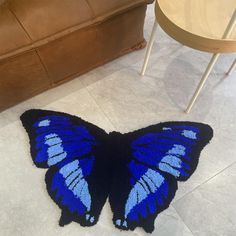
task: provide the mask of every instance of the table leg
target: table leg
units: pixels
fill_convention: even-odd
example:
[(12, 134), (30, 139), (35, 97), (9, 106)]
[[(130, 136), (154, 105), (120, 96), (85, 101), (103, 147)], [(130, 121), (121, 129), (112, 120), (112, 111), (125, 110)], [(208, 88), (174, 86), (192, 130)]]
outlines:
[(232, 73), (236, 67), (236, 59), (235, 59), (230, 68), (228, 72), (227, 71), (227, 75), (233, 74)]
[(146, 70), (149, 59), (153, 45), (155, 39), (155, 35), (157, 30), (157, 25), (158, 27), (157, 21), (155, 20), (152, 31), (150, 39), (147, 46), (145, 57), (143, 65), (141, 72), (141, 75), (144, 75)]
[(189, 113), (191, 110), (194, 104), (202, 89), (212, 70), (218, 59), (220, 55), (220, 53), (217, 53), (213, 55), (202, 78), (192, 98), (186, 110), (186, 113)]

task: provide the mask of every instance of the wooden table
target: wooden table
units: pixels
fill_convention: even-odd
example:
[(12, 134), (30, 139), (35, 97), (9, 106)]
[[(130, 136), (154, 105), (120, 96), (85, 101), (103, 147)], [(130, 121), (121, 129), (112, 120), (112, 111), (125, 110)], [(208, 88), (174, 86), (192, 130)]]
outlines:
[[(211, 60), (187, 108), (186, 112), (190, 111), (200, 92), (211, 72), (221, 53), (231, 53), (236, 52), (236, 0), (172, 0), (169, 1), (165, 0), (157, 0), (155, 7), (156, 20), (154, 24), (150, 40), (148, 44), (147, 50), (141, 74), (144, 75), (154, 41), (154, 37), (157, 29), (158, 23), (168, 35), (182, 44), (195, 49), (213, 53)], [(236, 66), (236, 59), (230, 68), (227, 74), (231, 73)]]

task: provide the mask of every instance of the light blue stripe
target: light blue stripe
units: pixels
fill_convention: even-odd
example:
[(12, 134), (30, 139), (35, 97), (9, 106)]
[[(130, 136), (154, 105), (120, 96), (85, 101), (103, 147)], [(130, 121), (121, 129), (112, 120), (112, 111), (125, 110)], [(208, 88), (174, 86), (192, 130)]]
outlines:
[(173, 148), (168, 151), (167, 154), (170, 154), (183, 156), (186, 154), (185, 150), (187, 149), (182, 145), (178, 145), (174, 144)]
[(182, 161), (177, 157), (172, 155), (168, 155), (164, 157), (161, 161), (162, 162), (164, 162), (172, 166), (173, 167), (177, 168), (181, 168), (181, 165)]
[(121, 224), (121, 220), (119, 219), (117, 220), (116, 221), (116, 225), (120, 226)]
[(52, 166), (58, 163), (64, 159), (66, 158), (67, 154), (68, 153), (64, 152), (63, 153), (57, 156), (53, 157), (49, 159), (48, 160), (47, 162), (49, 166)]
[(71, 185), (68, 186), (68, 189), (72, 191), (73, 191), (75, 187), (83, 178), (80, 176), (77, 177), (73, 180)]
[(77, 184), (72, 191), (73, 191), (74, 195), (81, 200), (81, 201), (84, 205), (85, 207), (86, 205), (87, 210), (90, 211), (91, 205), (91, 197), (89, 193), (88, 186), (87, 182), (83, 179), (81, 179)]
[(151, 178), (148, 178), (145, 174), (142, 178), (144, 179), (150, 188), (152, 193), (154, 193), (157, 189), (156, 185), (149, 179)]
[(74, 182), (69, 188), (69, 189), (73, 191), (74, 195), (77, 197), (79, 197), (80, 194), (83, 189), (84, 186), (86, 181), (82, 178), (77, 177), (77, 178)]
[(48, 153), (48, 157), (51, 158), (59, 154), (64, 152), (64, 150), (61, 144), (57, 144), (57, 145), (52, 146), (48, 148), (47, 153)]
[(62, 143), (62, 141), (57, 135), (57, 137), (46, 140), (45, 143), (46, 144), (49, 146), (51, 146)]
[(63, 167), (60, 169), (59, 173), (63, 175), (64, 178), (67, 178), (71, 173), (72, 172), (76, 170), (77, 168), (78, 170), (79, 165), (79, 161), (77, 160), (74, 161), (67, 164)]
[(38, 124), (38, 127), (45, 127), (49, 126), (51, 121), (47, 119), (47, 120), (40, 121)]
[(142, 178), (137, 182), (139, 182), (147, 193), (151, 193), (150, 192), (148, 188), (147, 185)]
[(180, 172), (179, 171), (174, 169), (170, 166), (169, 165), (164, 163), (160, 163), (159, 165), (159, 169), (163, 171), (171, 174), (176, 177), (179, 177), (180, 176)]
[(136, 190), (138, 194), (138, 202), (136, 203), (139, 203), (143, 201), (147, 196), (148, 194), (144, 189), (139, 183), (137, 183)]
[(71, 174), (66, 178), (65, 182), (68, 187), (76, 178), (79, 178), (80, 179), (82, 175), (82, 171), (83, 170), (79, 169), (78, 170), (72, 173), (71, 171)]
[(48, 139), (55, 138), (53, 137), (57, 137), (59, 136), (55, 133), (51, 133), (51, 134), (45, 136), (45, 140)]
[[(133, 208), (147, 198), (150, 193), (148, 190), (148, 192), (146, 191), (145, 190), (139, 182), (137, 182), (132, 189), (128, 197), (128, 199), (125, 206), (125, 216), (126, 218)], [(149, 169), (148, 170), (142, 177), (141, 177), (139, 181), (143, 179), (149, 187), (153, 193), (157, 191), (164, 181), (164, 177), (162, 176), (157, 172), (153, 170)]]
[(146, 173), (145, 175), (151, 179), (155, 184), (158, 189), (160, 186), (161, 186), (164, 181), (164, 177), (157, 172), (153, 170), (149, 169)]
[(146, 198), (148, 194), (145, 191), (139, 183), (136, 183), (130, 193), (128, 197), (128, 199), (126, 203), (125, 210), (125, 217), (127, 217), (131, 210), (139, 203)]
[[(81, 201), (87, 209), (89, 211), (91, 207), (91, 197), (89, 193), (88, 184), (84, 178), (82, 170), (79, 165), (79, 161), (77, 160), (67, 164), (63, 167), (61, 168), (59, 172), (65, 179), (65, 183), (68, 187), (68, 189), (72, 191), (75, 197), (80, 199)], [(91, 220), (90, 218), (90, 222), (92, 223)]]
[(163, 127), (162, 130), (173, 130), (171, 128), (167, 127)]
[(194, 132), (190, 130), (183, 130), (182, 135), (190, 139), (195, 139), (193, 140), (197, 139), (197, 137), (196, 134), (197, 136), (196, 132)]
[(127, 221), (124, 221), (122, 225), (122, 226), (127, 228)]

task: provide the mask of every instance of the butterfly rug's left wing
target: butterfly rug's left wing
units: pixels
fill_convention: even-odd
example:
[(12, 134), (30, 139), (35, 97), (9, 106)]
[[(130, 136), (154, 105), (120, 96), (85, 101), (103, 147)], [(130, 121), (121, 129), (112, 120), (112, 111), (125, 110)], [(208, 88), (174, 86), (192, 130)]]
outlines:
[(108, 195), (109, 183), (107, 180), (109, 178), (107, 169), (109, 168), (104, 157), (99, 151), (104, 139), (107, 135), (103, 130), (77, 117), (68, 114), (50, 111), (38, 110), (31, 110), (24, 113), (21, 117), (23, 125), (28, 133), (30, 140), (32, 158), (36, 166), (40, 168), (48, 168), (45, 178), (48, 192), (51, 197), (61, 209), (62, 213), (59, 225), (63, 226), (73, 221), (77, 222), (84, 226), (89, 226), (93, 225), (97, 222), (99, 215)]
[(132, 133), (125, 134), (122, 138), (123, 142), (122, 146), (127, 148), (123, 151), (126, 161), (117, 166), (114, 176), (112, 188), (109, 197), (112, 210), (114, 214), (113, 221), (116, 227), (125, 230), (133, 230), (137, 227), (143, 227), (146, 232), (152, 232), (154, 229), (154, 223), (155, 219), (160, 212), (167, 208), (174, 197), (177, 189), (177, 181), (186, 181), (192, 174), (197, 166), (200, 153), (204, 146), (209, 142), (212, 137), (213, 133), (212, 129), (207, 125), (190, 122), (170, 122), (163, 123), (139, 130)]

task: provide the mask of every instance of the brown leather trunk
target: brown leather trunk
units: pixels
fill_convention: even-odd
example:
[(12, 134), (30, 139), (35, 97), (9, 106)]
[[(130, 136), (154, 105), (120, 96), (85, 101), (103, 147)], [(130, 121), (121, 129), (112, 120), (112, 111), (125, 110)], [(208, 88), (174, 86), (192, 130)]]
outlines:
[[(143, 36), (143, 28), (147, 1), (141, 0), (131, 1), (125, 0), (114, 1), (114, 4), (106, 5), (109, 9), (99, 8), (98, 2), (105, 2), (108, 0), (85, 1), (81, 0), (79, 4), (83, 3), (88, 12), (82, 12), (80, 17), (75, 16), (66, 21), (60, 18), (61, 22), (50, 26), (51, 19), (47, 19), (43, 18), (42, 25), (45, 24), (49, 28), (42, 27), (38, 29), (33, 15), (27, 18), (25, 13), (27, 9), (33, 13), (41, 14), (37, 9), (38, 5), (43, 4), (44, 0), (40, 4), (35, 0), (22, 0), (20, 1), (7, 1), (0, 9), (0, 42), (0, 111), (5, 109), (22, 101), (90, 70), (130, 51), (144, 47), (145, 43)], [(68, 13), (77, 6), (67, 6)], [(21, 1), (28, 4), (26, 8), (19, 5)], [(45, 5), (45, 11), (54, 7)], [(71, 0), (74, 4), (78, 4), (78, 1)], [(57, 1), (59, 0), (51, 0), (50, 4)], [(46, 13), (48, 17), (54, 17), (51, 15)], [(60, 5), (65, 0), (61, 0)], [(119, 3), (119, 7), (115, 6)]]

